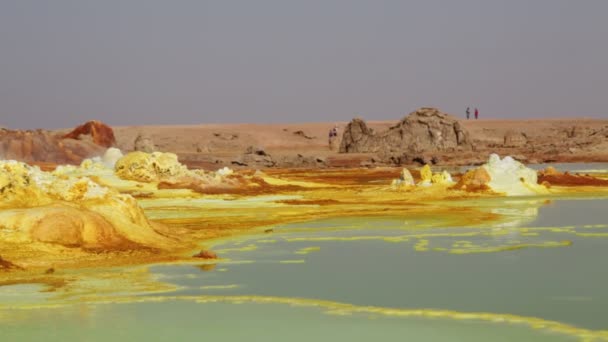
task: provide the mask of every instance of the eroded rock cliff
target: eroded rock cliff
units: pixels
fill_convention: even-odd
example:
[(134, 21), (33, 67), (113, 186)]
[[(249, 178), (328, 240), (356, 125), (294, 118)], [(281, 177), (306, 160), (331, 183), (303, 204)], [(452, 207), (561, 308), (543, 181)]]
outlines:
[(394, 126), (383, 132), (375, 132), (367, 126), (363, 120), (356, 118), (349, 123), (344, 131), (340, 148), (340, 153), (376, 153), (386, 158), (407, 155), (413, 160), (426, 152), (455, 150), (460, 149), (471, 149), (471, 144), (468, 132), (462, 127), (457, 119), (434, 108), (420, 108), (402, 119)]

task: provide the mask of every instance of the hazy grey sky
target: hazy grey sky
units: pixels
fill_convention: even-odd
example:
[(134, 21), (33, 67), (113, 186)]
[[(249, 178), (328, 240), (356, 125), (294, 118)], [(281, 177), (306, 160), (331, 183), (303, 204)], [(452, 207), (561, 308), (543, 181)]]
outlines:
[(387, 1), (375, 0), (245, 0), (241, 1), (167, 0), (0, 0), (0, 125), (19, 128), (68, 127), (93, 118), (112, 124), (169, 124), (223, 122), (292, 122), (348, 120), (357, 114), (367, 119), (396, 119), (420, 106), (435, 106), (461, 116), (466, 106), (479, 107), (482, 117), (505, 118), (563, 116), (608, 116), (608, 1), (532, 0)]

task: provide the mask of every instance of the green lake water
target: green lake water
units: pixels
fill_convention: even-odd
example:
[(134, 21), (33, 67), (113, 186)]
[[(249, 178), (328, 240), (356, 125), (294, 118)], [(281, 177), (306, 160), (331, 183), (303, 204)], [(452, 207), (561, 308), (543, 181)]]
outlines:
[[(217, 341), (392, 341), (539, 341), (576, 340), (575, 335), (544, 328), (554, 323), (586, 331), (608, 330), (608, 273), (604, 270), (608, 256), (608, 198), (587, 197), (555, 199), (496, 199), (479, 202), (480, 209), (505, 214), (506, 220), (492, 224), (466, 227), (450, 226), (439, 218), (391, 217), (329, 219), (274, 226), (271, 234), (258, 234), (217, 242), (212, 248), (223, 258), (215, 262), (150, 266), (150, 270), (160, 281), (178, 286), (179, 290), (158, 294), (139, 294), (138, 302), (122, 303), (83, 302), (55, 308), (24, 309), (20, 308), (0, 310), (0, 341), (134, 341), (175, 341), (211, 339)], [(0, 289), (0, 304), (15, 303), (62, 303), (51, 295), (36, 297), (36, 287), (22, 286)], [(20, 297), (25, 291), (35, 297)]]

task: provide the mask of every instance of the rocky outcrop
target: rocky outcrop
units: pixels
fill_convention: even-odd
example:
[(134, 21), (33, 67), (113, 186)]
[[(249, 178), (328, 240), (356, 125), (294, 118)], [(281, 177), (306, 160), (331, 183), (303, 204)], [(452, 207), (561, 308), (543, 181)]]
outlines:
[(333, 137), (329, 137), (329, 150), (332, 151), (339, 151), (340, 145), (340, 138), (337, 136), (331, 136)]
[(301, 130), (300, 130), (293, 132), (294, 135), (310, 140), (315, 139), (315, 137), (311, 136), (310, 136), (303, 131)]
[(89, 121), (84, 124), (77, 127), (69, 133), (64, 135), (62, 138), (64, 139), (91, 140), (94, 144), (108, 148), (113, 146), (117, 143), (112, 128), (103, 123), (99, 121), (93, 120), (94, 121)]
[(327, 167), (327, 160), (325, 157), (308, 155), (296, 154), (295, 156), (285, 156), (281, 158), (277, 161), (277, 166), (284, 168), (323, 168)]
[(35, 162), (42, 162), (70, 164), (78, 164), (84, 159), (88, 157), (102, 154), (106, 149), (89, 141), (84, 141), (69, 139), (64, 140), (51, 132), (42, 130), (29, 131), (9, 130), (0, 130), (0, 158), (21, 161), (30, 163)]
[(339, 149), (340, 153), (360, 153), (377, 152), (384, 148), (383, 143), (383, 137), (375, 134), (374, 130), (368, 127), (364, 120), (355, 117), (346, 127), (344, 131)]
[(270, 154), (266, 152), (264, 148), (259, 147), (254, 149), (251, 145), (246, 151), (244, 157), (244, 161), (249, 164), (254, 164), (260, 166), (266, 167), (270, 167), (275, 166), (276, 162), (275, 162)]
[[(421, 108), (411, 113), (386, 131), (377, 133), (368, 127), (364, 121), (358, 118), (354, 119), (349, 123), (344, 131), (340, 147), (340, 153), (377, 153), (386, 159), (395, 158), (412, 160), (425, 152), (446, 151), (461, 149), (471, 149), (470, 136), (455, 118), (434, 108)], [(402, 157), (407, 154), (407, 158)]]
[(83, 159), (101, 155), (105, 152), (106, 148), (115, 144), (115, 139), (112, 129), (103, 123), (96, 121), (90, 121), (78, 127), (71, 132), (64, 135), (44, 130), (14, 130), (0, 129), (0, 159), (15, 160), (30, 163), (77, 164), (81, 163)]
[(233, 165), (255, 167), (271, 167), (276, 165), (276, 163), (273, 159), (271, 155), (266, 152), (264, 148), (258, 147), (249, 146), (245, 151), (245, 153), (231, 162)]
[(542, 133), (529, 132), (526, 143), (519, 146), (518, 154), (523, 155), (527, 155), (529, 160), (533, 160), (548, 163), (559, 161), (564, 162), (575, 162), (604, 161), (608, 160), (606, 156), (606, 151), (608, 151), (608, 126), (600, 127), (582, 124), (577, 124), (566, 128), (560, 127), (552, 129)]
[(525, 146), (528, 142), (527, 136), (523, 133), (519, 132), (510, 131), (505, 134), (504, 139), (503, 146), (506, 147), (520, 147)]
[(138, 134), (134, 141), (133, 151), (139, 151), (147, 153), (151, 153), (155, 151), (156, 149), (155, 145), (151, 137), (140, 133), (141, 134)]

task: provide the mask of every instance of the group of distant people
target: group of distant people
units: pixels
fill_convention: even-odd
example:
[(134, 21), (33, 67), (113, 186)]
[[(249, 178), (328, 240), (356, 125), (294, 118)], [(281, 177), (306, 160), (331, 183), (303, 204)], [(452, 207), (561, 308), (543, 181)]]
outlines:
[[(466, 118), (467, 120), (470, 119), (470, 109), (471, 108), (467, 107), (466, 112)], [(474, 118), (477, 119), (478, 119), (479, 115), (479, 112), (477, 108), (475, 108), (474, 111)]]

